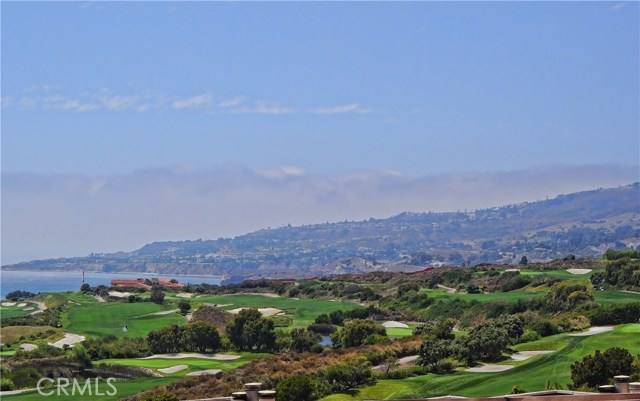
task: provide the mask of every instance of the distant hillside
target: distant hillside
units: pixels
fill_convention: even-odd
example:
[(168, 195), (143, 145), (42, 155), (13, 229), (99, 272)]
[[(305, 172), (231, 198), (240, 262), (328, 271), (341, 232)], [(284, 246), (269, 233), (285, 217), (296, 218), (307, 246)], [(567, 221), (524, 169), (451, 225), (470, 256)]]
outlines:
[(472, 265), (480, 263), (517, 263), (524, 254), (531, 261), (542, 261), (560, 258), (572, 254), (581, 257), (599, 256), (608, 248), (640, 248), (640, 183), (627, 186), (562, 195), (549, 200), (471, 211), (444, 213), (404, 213), (385, 219), (371, 219), (364, 221), (331, 223), (261, 230), (231, 239), (204, 240), (151, 243), (135, 251), (110, 254), (93, 254), (87, 257), (42, 260), (3, 266), (3, 269), (38, 270), (67, 270), (149, 272), (172, 274), (221, 274), (238, 278), (275, 277), (306, 277), (327, 274), (364, 272), (374, 270), (413, 271), (443, 264), (454, 265)]

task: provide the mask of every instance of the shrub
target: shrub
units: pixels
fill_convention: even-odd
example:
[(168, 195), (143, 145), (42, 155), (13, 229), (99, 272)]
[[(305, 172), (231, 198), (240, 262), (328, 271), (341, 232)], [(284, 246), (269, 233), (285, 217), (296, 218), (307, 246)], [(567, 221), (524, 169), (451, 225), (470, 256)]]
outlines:
[(15, 386), (12, 380), (8, 378), (4, 377), (0, 379), (0, 391), (9, 391), (14, 390)]

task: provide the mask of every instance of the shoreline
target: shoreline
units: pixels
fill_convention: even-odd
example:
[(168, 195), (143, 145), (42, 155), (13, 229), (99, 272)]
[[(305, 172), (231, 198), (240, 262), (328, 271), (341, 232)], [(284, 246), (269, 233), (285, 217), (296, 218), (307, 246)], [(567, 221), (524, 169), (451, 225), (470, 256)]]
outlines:
[[(86, 271), (85, 269), (85, 274), (94, 274), (117, 275), (121, 274), (124, 275), (163, 276), (190, 277), (210, 278), (219, 279), (223, 279), (225, 275), (200, 275), (182, 274), (162, 273), (140, 272), (125, 272), (127, 271), (119, 272)], [(24, 272), (57, 273), (82, 273), (84, 270), (58, 270), (40, 269), (36, 270), (30, 269), (12, 269), (0, 268), (0, 274), (3, 272)]]

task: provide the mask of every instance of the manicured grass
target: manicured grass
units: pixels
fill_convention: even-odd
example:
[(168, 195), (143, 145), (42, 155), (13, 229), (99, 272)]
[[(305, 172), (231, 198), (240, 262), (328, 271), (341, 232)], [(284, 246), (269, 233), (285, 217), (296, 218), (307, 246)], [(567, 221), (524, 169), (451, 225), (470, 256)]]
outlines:
[[(93, 399), (103, 401), (115, 401), (120, 399), (154, 387), (166, 385), (176, 380), (176, 377), (165, 377), (161, 378), (148, 378), (126, 381), (128, 380), (118, 380), (112, 383), (117, 390), (116, 394), (111, 396), (107, 395), (95, 395), (89, 396), (87, 390), (82, 397), (78, 391), (75, 395), (71, 395), (71, 387), (67, 388), (70, 395), (67, 396), (63, 393), (59, 396), (55, 394), (46, 397), (41, 395), (37, 392), (33, 392), (19, 395), (9, 396), (3, 396), (4, 399), (15, 401), (41, 401), (44, 399), (54, 401), (72, 401), (81, 399), (86, 400)], [(114, 391), (106, 383), (101, 381), (99, 388), (100, 394)], [(80, 385), (84, 385), (85, 381), (80, 378)], [(50, 389), (44, 391), (51, 391)], [(92, 391), (96, 390), (92, 388)]]
[(487, 302), (499, 300), (512, 301), (516, 301), (520, 299), (535, 297), (541, 297), (547, 294), (543, 291), (528, 291), (524, 290), (507, 292), (500, 292), (476, 294), (458, 293), (449, 294), (446, 290), (439, 289), (435, 290), (426, 290), (429, 296), (435, 299), (446, 298), (452, 299), (457, 298), (467, 301), (471, 301), (475, 300), (479, 302)]
[(314, 319), (319, 315), (324, 313), (328, 314), (333, 311), (340, 310), (347, 311), (362, 307), (354, 303), (343, 302), (318, 299), (295, 299), (283, 297), (273, 297), (258, 295), (233, 294), (235, 295), (215, 296), (208, 296), (192, 299), (192, 303), (197, 302), (209, 303), (219, 305), (227, 305), (220, 308), (226, 310), (230, 310), (242, 307), (267, 308), (276, 308), (284, 311), (286, 315), (291, 316), (293, 320), (293, 327), (305, 327), (313, 323)]
[(386, 328), (386, 330), (387, 336), (392, 337), (407, 337), (413, 335), (413, 333), (414, 327), (410, 327), (408, 328)]
[(572, 363), (589, 354), (615, 346), (626, 348), (634, 355), (640, 352), (640, 324), (619, 326), (613, 331), (585, 337), (569, 337), (563, 334), (539, 340), (534, 343), (522, 344), (516, 347), (521, 350), (540, 349), (559, 349), (554, 353), (538, 356), (507, 371), (496, 373), (481, 373), (459, 372), (454, 374), (442, 375), (431, 374), (402, 380), (381, 380), (374, 385), (360, 389), (357, 395), (336, 394), (325, 398), (322, 401), (338, 401), (374, 399), (397, 399), (418, 398), (442, 396), (450, 394), (471, 397), (493, 396), (509, 393), (515, 384), (528, 391), (544, 390), (548, 383), (558, 383), (565, 387), (570, 383), (570, 367)]
[(11, 318), (25, 316), (34, 311), (38, 309), (35, 308), (30, 310), (24, 310), (24, 308), (29, 307), (34, 307), (34, 304), (28, 304), (24, 307), (10, 306), (0, 306), (0, 319), (3, 320)]
[(140, 359), (136, 358), (120, 359), (106, 359), (93, 362), (96, 364), (115, 364), (144, 367), (157, 370), (157, 369), (166, 368), (178, 365), (188, 365), (190, 368), (171, 374), (160, 373), (164, 376), (170, 376), (181, 377), (191, 372), (209, 369), (219, 369), (223, 371), (228, 371), (242, 366), (254, 360), (261, 359), (270, 355), (263, 353), (241, 353), (241, 358), (230, 361), (220, 361), (208, 359), (196, 358), (166, 359)]
[(595, 291), (594, 294), (595, 301), (600, 304), (615, 304), (631, 302), (640, 302), (640, 294), (636, 293), (631, 293), (619, 291), (609, 290), (603, 291)]
[[(112, 335), (119, 337), (145, 337), (150, 331), (160, 329), (165, 326), (175, 323), (181, 324), (186, 322), (185, 317), (175, 313), (164, 315), (150, 315), (154, 313), (175, 309), (173, 305), (159, 305), (151, 302), (129, 303), (111, 302), (105, 303), (89, 302), (82, 305), (70, 304), (68, 311), (63, 314), (63, 326), (65, 330), (73, 333), (99, 336)], [(124, 325), (128, 327), (127, 333), (123, 331)]]

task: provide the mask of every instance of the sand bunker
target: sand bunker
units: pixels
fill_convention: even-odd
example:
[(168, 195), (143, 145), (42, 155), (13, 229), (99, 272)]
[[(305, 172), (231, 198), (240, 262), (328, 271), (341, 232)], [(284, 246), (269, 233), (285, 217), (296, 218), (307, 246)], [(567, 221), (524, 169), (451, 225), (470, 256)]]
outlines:
[(239, 355), (211, 354), (193, 353), (172, 353), (170, 354), (158, 354), (138, 359), (174, 359), (191, 358), (210, 359), (222, 361), (227, 361), (236, 360), (242, 357)]
[[(258, 311), (264, 316), (273, 316), (284, 313), (283, 312), (283, 311), (279, 309), (273, 308), (258, 308)], [(242, 310), (248, 308), (237, 308), (235, 309), (229, 310), (228, 312), (232, 314), (237, 314)]]
[(614, 326), (600, 326), (598, 327), (592, 327), (587, 330), (587, 331), (579, 333), (567, 334), (567, 336), (579, 337), (582, 336), (589, 336), (594, 335), (613, 330)]
[(47, 309), (47, 307), (45, 303), (40, 301), (31, 301), (34, 303), (38, 306), (39, 309), (43, 311)]
[(191, 298), (195, 295), (193, 293), (181, 292), (176, 294), (176, 297), (183, 298)]
[(572, 273), (570, 274), (578, 275), (590, 273), (593, 270), (589, 269), (579, 269), (573, 268), (575, 269), (567, 269), (567, 272)]
[(118, 298), (122, 298), (127, 297), (131, 295), (136, 295), (136, 294), (129, 292), (110, 291), (108, 292), (109, 296), (110, 296)]
[(520, 269), (514, 268), (510, 268), (512, 269), (506, 269), (505, 272), (520, 272)]
[(28, 315), (32, 315), (30, 316), (38, 314), (45, 312), (42, 310), (37, 310), (32, 312)]
[(505, 371), (514, 368), (514, 366), (512, 365), (502, 365), (486, 364), (479, 366), (470, 368), (466, 370), (467, 372), (488, 373), (492, 373)]
[(445, 285), (437, 284), (437, 288), (446, 289), (449, 294), (455, 293), (457, 291), (453, 288), (444, 286)]
[(179, 309), (175, 309), (171, 310), (163, 311), (147, 314), (142, 316), (159, 316), (171, 314), (179, 311)]
[(65, 333), (65, 334), (64, 338), (60, 340), (53, 343), (48, 343), (48, 345), (58, 348), (62, 348), (66, 345), (68, 345), (72, 347), (76, 344), (81, 342), (85, 340), (85, 337), (80, 335), (69, 333)]
[(222, 373), (222, 370), (218, 369), (207, 369), (209, 370), (204, 370), (193, 372), (188, 373), (186, 376), (193, 376), (212, 375), (218, 375)]
[(383, 327), (388, 328), (407, 328), (410, 327), (406, 324), (400, 322), (394, 321), (387, 321), (382, 324)]
[(20, 345), (20, 349), (24, 351), (30, 351), (34, 350), (38, 348), (38, 346), (34, 344), (25, 343)]
[(16, 305), (21, 308), (26, 306), (28, 304), (24, 303), (19, 303), (21, 304)]
[(511, 360), (518, 361), (523, 361), (535, 356), (540, 355), (546, 354), (554, 352), (553, 350), (542, 350), (538, 351), (523, 351), (512, 354), (511, 359)]
[(4, 307), (11, 307), (16, 305), (16, 302), (2, 302), (0, 305)]
[(178, 372), (188, 368), (188, 365), (178, 365), (174, 366), (165, 368), (157, 369), (159, 372), (169, 374)]

